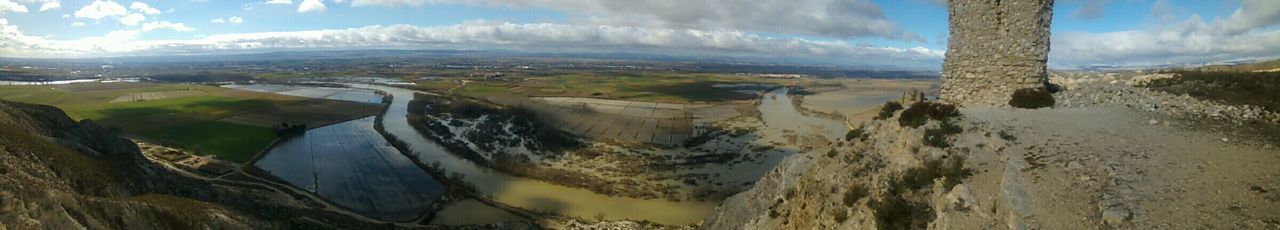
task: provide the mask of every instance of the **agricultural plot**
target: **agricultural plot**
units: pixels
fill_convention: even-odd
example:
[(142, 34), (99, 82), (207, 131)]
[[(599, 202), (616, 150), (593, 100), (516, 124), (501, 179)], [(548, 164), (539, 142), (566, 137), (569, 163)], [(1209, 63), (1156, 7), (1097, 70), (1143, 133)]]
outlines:
[[(155, 143), (187, 150), (195, 153), (216, 155), (220, 159), (236, 162), (245, 162), (268, 145), (276, 138), (269, 127), (284, 121), (314, 125), (329, 124), (376, 114), (381, 107), (375, 104), (313, 99), (223, 88), (203, 85), (138, 83), (78, 83), (65, 85), (9, 86), (0, 87), (0, 99), (57, 106), (67, 112), (73, 119), (91, 119), (106, 126), (119, 128), (125, 132)], [(109, 103), (123, 97), (133, 98), (135, 94), (153, 96), (142, 96), (145, 100)]]
[(136, 102), (138, 101), (161, 100), (171, 98), (176, 98), (202, 95), (207, 94), (203, 91), (193, 90), (178, 90), (176, 91), (148, 92), (133, 93), (125, 95), (123, 95), (112, 100), (108, 103)]
[(251, 91), (286, 95), (310, 98), (314, 98), (336, 100), (366, 103), (382, 103), (382, 96), (372, 90), (348, 88), (316, 87), (298, 86), (269, 84), (255, 84), (251, 85), (227, 85), (222, 87)]
[(373, 116), (309, 130), (303, 135), (280, 141), (253, 165), (294, 186), (307, 190), (347, 209), (378, 219), (398, 221), (408, 221), (416, 219), (428, 210), (431, 205), (444, 191), (441, 184), (390, 145), (374, 129)]

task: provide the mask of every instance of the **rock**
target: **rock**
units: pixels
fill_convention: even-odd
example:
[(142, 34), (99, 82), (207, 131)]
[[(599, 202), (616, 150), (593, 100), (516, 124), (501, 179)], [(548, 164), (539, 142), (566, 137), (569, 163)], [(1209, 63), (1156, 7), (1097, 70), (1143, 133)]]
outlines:
[(1102, 215), (1102, 219), (1105, 224), (1112, 226), (1118, 226), (1122, 224), (1126, 221), (1131, 217), (1131, 213), (1127, 210), (1119, 207), (1110, 207), (1103, 211)]
[(1081, 164), (1076, 161), (1070, 161), (1066, 166), (1067, 169), (1073, 170), (1077, 170), (1083, 167)]
[(1224, 137), (1220, 139), (1220, 141), (1225, 143), (1230, 141), (1229, 140), (1229, 139)]
[(1158, 125), (1160, 122), (1158, 120), (1154, 119), (1150, 119), (1147, 123), (1150, 125)]
[(946, 209), (963, 211), (972, 210), (974, 205), (976, 204), (976, 200), (967, 185), (963, 184), (958, 184), (945, 196), (946, 202)]

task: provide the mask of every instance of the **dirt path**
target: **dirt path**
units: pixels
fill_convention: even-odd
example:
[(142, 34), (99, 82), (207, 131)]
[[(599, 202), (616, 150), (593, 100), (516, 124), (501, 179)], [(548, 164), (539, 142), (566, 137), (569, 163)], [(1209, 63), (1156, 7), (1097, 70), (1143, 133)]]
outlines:
[(1122, 107), (1040, 110), (968, 109), (963, 111), (966, 120), (978, 123), (975, 127), (989, 128), (989, 137), (959, 141), (956, 146), (974, 149), (968, 163), (976, 172), (968, 183), (979, 202), (979, 213), (960, 218), (954, 226), (989, 228), (993, 222), (1015, 228), (1058, 228), (1215, 229), (1259, 229), (1280, 227), (1280, 153), (1262, 134), (1222, 133), (1190, 123), (1153, 115)]

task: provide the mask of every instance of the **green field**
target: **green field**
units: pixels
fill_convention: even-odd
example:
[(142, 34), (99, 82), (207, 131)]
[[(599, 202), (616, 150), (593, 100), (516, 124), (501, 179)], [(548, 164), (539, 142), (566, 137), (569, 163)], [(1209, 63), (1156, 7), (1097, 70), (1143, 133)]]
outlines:
[[(218, 120), (232, 115), (269, 108), (284, 103), (296, 102), (304, 99), (267, 94), (251, 93), (209, 86), (195, 85), (121, 84), (78, 84), (66, 86), (10, 86), (0, 87), (0, 99), (57, 106), (66, 111), (73, 119), (92, 119), (106, 126), (119, 128), (126, 132), (164, 145), (182, 148), (202, 154), (212, 154), (221, 159), (244, 163), (276, 138), (269, 128), (223, 122)], [(199, 90), (208, 93), (204, 95), (158, 100), (118, 103), (106, 103), (114, 98), (136, 92), (161, 92), (175, 90)]]

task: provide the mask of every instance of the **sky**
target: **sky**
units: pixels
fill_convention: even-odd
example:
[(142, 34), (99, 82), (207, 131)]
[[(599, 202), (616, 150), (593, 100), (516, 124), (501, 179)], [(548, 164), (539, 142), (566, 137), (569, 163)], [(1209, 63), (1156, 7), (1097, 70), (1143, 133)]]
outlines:
[[(612, 0), (207, 0), (0, 0), (0, 57), (65, 58), (256, 53), (278, 51), (388, 49), (429, 50), (509, 50), (535, 52), (587, 52), (653, 54), (683, 56), (756, 58), (855, 66), (891, 66), (938, 69), (945, 55), (948, 30), (945, 0), (675, 0), (622, 1)], [(1280, 58), (1280, 0), (1056, 0), (1049, 63), (1052, 68), (1073, 68), (1103, 65), (1110, 66), (1172, 65)]]

